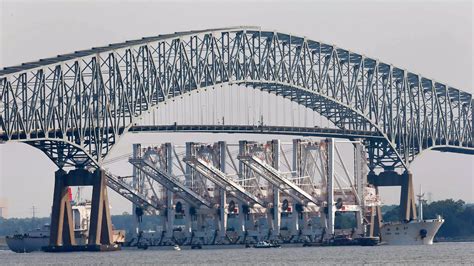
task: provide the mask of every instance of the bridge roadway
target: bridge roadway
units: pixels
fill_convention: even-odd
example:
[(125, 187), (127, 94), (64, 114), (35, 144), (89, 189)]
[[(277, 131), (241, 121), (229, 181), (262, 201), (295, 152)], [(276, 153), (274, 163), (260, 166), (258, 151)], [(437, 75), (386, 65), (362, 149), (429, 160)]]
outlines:
[[(310, 127), (279, 126), (255, 125), (183, 125), (173, 124), (171, 125), (133, 125), (129, 128), (128, 132), (197, 132), (220, 133), (251, 134), (264, 134), (287, 135), (312, 136), (342, 138), (355, 138), (378, 139), (384, 139), (378, 132), (357, 130), (336, 129), (332, 128)], [(25, 133), (13, 133), (10, 137), (4, 132), (0, 132), (0, 141), (4, 141), (29, 138), (60, 138), (64, 137), (62, 131), (56, 130), (50, 130), (47, 135), (41, 130), (31, 132), (28, 137)], [(79, 133), (74, 129), (70, 129), (66, 131), (66, 136), (72, 136)], [(94, 130), (87, 129), (81, 133), (85, 135), (93, 134)], [(100, 131), (113, 131), (113, 128), (104, 128)], [(126, 129), (122, 127), (117, 131), (122, 132)]]
[[(378, 141), (385, 139), (380, 133), (372, 131), (356, 130), (352, 130), (336, 128), (308, 127), (282, 126), (260, 125), (187, 125), (173, 124), (171, 125), (132, 125), (128, 130), (128, 132), (138, 133), (179, 132), (223, 133), (234, 134), (260, 134), (283, 135), (288, 135), (308, 137), (325, 137), (332, 138), (355, 139), (361, 138), (362, 139)], [(457, 142), (449, 145), (442, 145), (438, 144), (430, 149), (443, 152), (449, 152), (474, 155), (474, 147), (466, 147), (458, 146)], [(47, 134), (40, 130), (30, 133), (29, 138), (55, 138), (62, 137), (63, 131), (57, 130), (52, 130)], [(4, 132), (0, 132), (0, 143), (3, 141), (28, 138), (25, 133), (14, 133), (9, 136)], [(66, 131), (66, 136), (71, 136), (77, 134), (77, 130), (70, 129)], [(86, 135), (90, 134), (94, 131), (86, 129), (83, 133)], [(122, 126), (118, 131), (120, 134), (126, 130)], [(115, 129), (110, 128), (102, 131), (111, 132)]]
[(174, 124), (172, 125), (135, 125), (130, 128), (128, 132), (196, 132), (219, 133), (242, 134), (262, 134), (287, 135), (308, 136), (323, 137), (346, 138), (384, 139), (378, 132), (369, 131), (337, 129), (332, 128), (310, 127), (278, 126), (256, 125), (182, 125)]
[[(335, 128), (307, 127), (282, 126), (252, 125), (182, 125), (175, 124), (171, 125), (135, 125), (130, 128), (129, 132), (141, 133), (146, 132), (191, 132), (214, 133), (243, 134), (258, 134), (289, 135), (309, 137), (324, 137), (333, 138), (352, 139), (381, 140), (384, 138), (381, 134), (377, 132), (358, 130), (351, 130)], [(460, 147), (455, 143), (451, 143), (454, 145), (438, 145), (431, 148), (433, 150), (444, 152), (448, 152), (474, 155), (474, 147)]]

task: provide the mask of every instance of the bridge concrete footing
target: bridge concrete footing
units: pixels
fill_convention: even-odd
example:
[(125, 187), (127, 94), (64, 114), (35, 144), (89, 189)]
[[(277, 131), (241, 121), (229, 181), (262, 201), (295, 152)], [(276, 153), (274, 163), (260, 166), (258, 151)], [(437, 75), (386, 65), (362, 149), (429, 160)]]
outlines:
[[(371, 172), (368, 175), (368, 182), (376, 187), (393, 186), (401, 186), (400, 195), (400, 221), (406, 221), (415, 220), (417, 217), (413, 184), (413, 176), (411, 172), (406, 171), (401, 174), (394, 171), (385, 171), (378, 174)], [(375, 215), (374, 234), (377, 235), (380, 227), (382, 218), (381, 215), (380, 207), (378, 207)], [(378, 194), (378, 188), (377, 191)]]
[[(51, 252), (91, 251), (111, 251), (119, 249), (118, 245), (113, 243), (113, 233), (107, 193), (107, 182), (105, 172), (100, 169), (96, 169), (93, 173), (83, 169), (77, 169), (67, 172), (61, 169), (55, 172), (55, 183), (51, 221), (50, 236), (50, 241), (49, 246), (44, 248), (44, 251)], [(74, 224), (71, 205), (68, 195), (68, 188), (71, 186), (92, 186), (91, 215), (87, 243), (86, 245), (77, 245), (74, 233)]]
[(68, 197), (68, 186), (64, 183), (66, 183), (67, 173), (61, 169), (55, 172), (55, 184), (54, 188), (52, 212), (51, 219), (50, 235), (49, 246), (71, 246), (76, 245), (73, 222), (72, 209), (71, 204)]

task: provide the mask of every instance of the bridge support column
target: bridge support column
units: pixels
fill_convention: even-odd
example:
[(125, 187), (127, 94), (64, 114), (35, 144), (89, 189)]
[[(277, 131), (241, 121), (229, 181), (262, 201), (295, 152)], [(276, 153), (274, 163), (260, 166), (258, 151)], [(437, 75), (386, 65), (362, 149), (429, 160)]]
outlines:
[[(107, 192), (107, 182), (105, 173), (102, 169), (97, 169), (92, 173), (84, 169), (77, 169), (66, 173), (63, 169), (56, 172), (51, 227), (50, 245), (44, 251), (53, 252), (78, 251), (108, 251), (117, 250), (120, 248), (113, 243), (113, 234)], [(71, 206), (67, 197), (67, 188), (70, 186), (92, 186), (91, 214), (89, 226), (88, 242), (87, 245), (76, 245), (75, 240)]]
[(401, 219), (406, 220), (414, 220), (417, 218), (416, 207), (413, 184), (413, 176), (411, 172), (405, 171), (401, 176), (401, 188), (400, 203)]
[(97, 246), (104, 245), (111, 245), (113, 242), (113, 238), (112, 225), (109, 206), (108, 200), (106, 180), (106, 176), (104, 170), (97, 169), (94, 173), (94, 177), (92, 183), (93, 189), (92, 196), (92, 200), (90, 224), (88, 244)]
[[(368, 175), (368, 182), (376, 186), (378, 194), (378, 187), (387, 186), (401, 186), (400, 197), (400, 221), (408, 221), (413, 220), (417, 218), (415, 200), (413, 185), (413, 178), (411, 173), (407, 171), (401, 174), (394, 171), (385, 171), (378, 174), (378, 175), (371, 171)], [(381, 214), (380, 207), (378, 207), (375, 215), (375, 219), (374, 230), (371, 229), (371, 233), (373, 231), (374, 235), (378, 234), (381, 224), (382, 219)]]
[(65, 178), (67, 174), (64, 170), (60, 169), (55, 173), (55, 181), (53, 201), (51, 220), (50, 235), (49, 246), (69, 246), (76, 245), (74, 234), (74, 229), (71, 205), (68, 196), (68, 186), (65, 185)]

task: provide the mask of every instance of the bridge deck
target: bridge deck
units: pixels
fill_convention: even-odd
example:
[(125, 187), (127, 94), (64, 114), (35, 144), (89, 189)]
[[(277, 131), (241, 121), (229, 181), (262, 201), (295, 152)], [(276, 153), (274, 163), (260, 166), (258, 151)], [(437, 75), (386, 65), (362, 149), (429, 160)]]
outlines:
[(336, 129), (332, 128), (310, 127), (279, 126), (253, 125), (181, 125), (176, 124), (172, 125), (134, 125), (128, 130), (131, 132), (199, 132), (222, 133), (249, 134), (255, 133), (258, 134), (263, 133), (267, 134), (284, 135), (314, 136), (344, 138), (373, 138), (382, 139), (383, 137), (379, 133), (371, 131), (354, 130)]

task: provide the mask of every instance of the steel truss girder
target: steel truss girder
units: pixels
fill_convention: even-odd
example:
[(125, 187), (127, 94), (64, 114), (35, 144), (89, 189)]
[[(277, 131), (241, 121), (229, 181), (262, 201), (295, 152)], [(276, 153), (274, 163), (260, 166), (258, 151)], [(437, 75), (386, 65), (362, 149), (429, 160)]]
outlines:
[[(471, 94), (368, 57), (331, 45), (284, 33), (264, 31), (253, 27), (232, 28), (185, 32), (147, 38), (73, 53), (5, 69), (0, 71), (0, 135), (3, 140), (31, 142), (46, 138), (53, 142), (73, 143), (89, 157), (88, 164), (100, 166), (104, 158), (123, 134), (133, 125), (140, 116), (158, 103), (196, 89), (226, 83), (234, 83), (256, 85), (263, 90), (271, 91), (318, 111), (340, 128), (370, 130), (384, 136), (393, 156), (396, 160), (395, 167), (406, 166), (423, 150), (438, 147), (473, 149), (473, 124), (472, 115), (474, 106)], [(48, 154), (54, 154), (45, 146), (43, 150)], [(63, 161), (54, 161), (59, 165)]]

